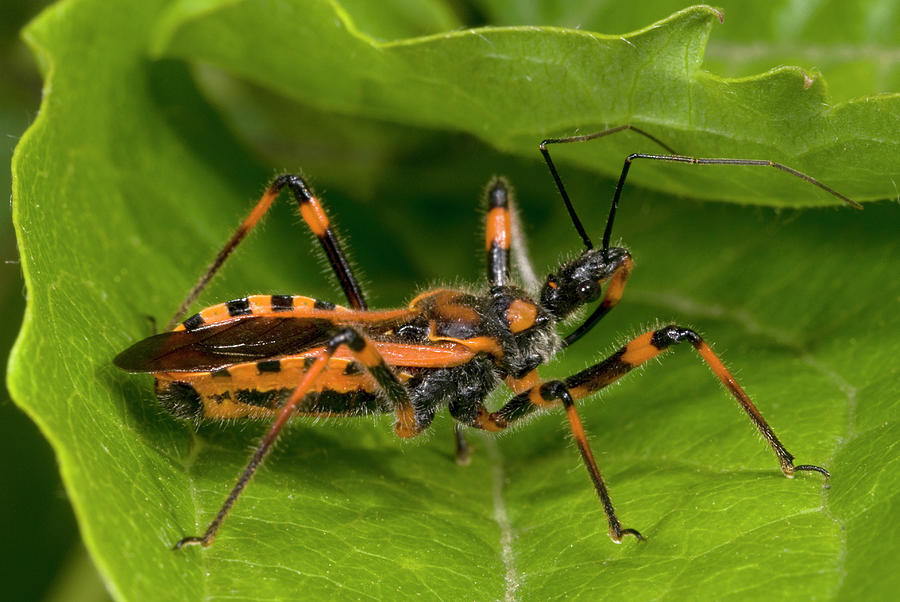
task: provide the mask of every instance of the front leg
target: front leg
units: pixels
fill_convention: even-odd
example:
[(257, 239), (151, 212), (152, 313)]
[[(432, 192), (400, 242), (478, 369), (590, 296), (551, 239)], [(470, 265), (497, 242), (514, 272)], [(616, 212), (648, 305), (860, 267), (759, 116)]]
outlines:
[(606, 486), (591, 450), (583, 427), (574, 405), (574, 399), (563, 381), (551, 381), (542, 385), (538, 389), (545, 402), (561, 401), (565, 409), (572, 433), (601, 503), (608, 521), (610, 538), (616, 543), (620, 543), (625, 535), (631, 535), (642, 541), (646, 540), (637, 530), (623, 527), (616, 514)]
[[(641, 540), (645, 538), (636, 530), (623, 527), (616, 514), (606, 486), (590, 448), (583, 428), (574, 405), (574, 401), (565, 384), (560, 381), (541, 382), (535, 370), (521, 379), (508, 379), (507, 383), (518, 395), (498, 412), (489, 412), (481, 403), (465, 408), (465, 413), (451, 404), (450, 410), (454, 417), (471, 427), (494, 432), (506, 429), (512, 421), (530, 412), (521, 410), (525, 407), (534, 408), (543, 406), (550, 407), (562, 403), (566, 410), (572, 432), (584, 462), (600, 499), (609, 524), (609, 535), (614, 542), (620, 543), (625, 535), (631, 535)], [(515, 411), (504, 411), (515, 407)]]
[[(784, 475), (791, 478), (796, 471), (812, 471), (819, 472), (828, 477), (827, 469), (813, 465), (793, 465), (794, 457), (779, 440), (770, 426), (745, 392), (703, 339), (695, 331), (679, 326), (671, 325), (641, 335), (601, 362), (565, 379), (564, 382), (574, 400), (582, 399), (614, 382), (636, 367), (666, 351), (673, 345), (687, 341), (694, 347), (700, 357), (733, 395), (760, 433), (767, 441), (778, 459)], [(511, 422), (527, 415), (539, 408), (559, 403), (549, 403), (544, 397), (540, 386), (518, 395), (492, 415), (497, 419)]]
[(570, 334), (564, 338), (562, 343), (565, 348), (588, 333), (593, 327), (599, 321), (616, 306), (623, 296), (625, 285), (633, 267), (633, 261), (627, 253), (622, 259), (621, 263), (612, 274), (601, 302), (592, 314)]
[(487, 424), (507, 426), (541, 408), (563, 406), (586, 467), (604, 506), (610, 526), (610, 535), (614, 541), (620, 542), (622, 535), (630, 534), (640, 537), (639, 533), (622, 528), (613, 510), (606, 488), (590, 450), (573, 402), (588, 396), (616, 381), (636, 367), (654, 358), (678, 343), (689, 342), (701, 358), (732, 394), (769, 444), (778, 459), (784, 476), (791, 477), (798, 471), (814, 471), (829, 477), (827, 469), (814, 465), (793, 465), (794, 456), (784, 447), (762, 415), (737, 382), (702, 338), (691, 329), (671, 325), (637, 337), (608, 358), (563, 380), (538, 384), (512, 398), (508, 403), (481, 421)]

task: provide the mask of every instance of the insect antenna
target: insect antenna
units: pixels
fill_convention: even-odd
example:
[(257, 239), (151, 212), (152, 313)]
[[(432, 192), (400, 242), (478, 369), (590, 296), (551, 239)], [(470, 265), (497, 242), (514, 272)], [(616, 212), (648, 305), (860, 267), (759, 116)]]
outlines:
[(561, 142), (565, 141), (560, 139), (549, 139), (543, 141), (540, 145), (540, 151), (549, 169), (575, 228), (581, 237), (587, 249), (593, 249), (593, 244), (576, 213), (562, 181), (546, 147), (547, 144)]
[(625, 160), (615, 191), (602, 241), (602, 249), (609, 250), (612, 228), (622, 190), (632, 162), (636, 159), (640, 159), (698, 165), (762, 166), (775, 168), (818, 188), (841, 200), (846, 204), (856, 209), (862, 209), (862, 205), (841, 193), (806, 174), (783, 164), (769, 160), (695, 157), (680, 155), (660, 140), (644, 131), (629, 125), (625, 125), (591, 134), (553, 139), (548, 139), (542, 142), (539, 148), (548, 166), (576, 229), (589, 249), (593, 248), (591, 242), (575, 212), (567, 193), (547, 150), (547, 145), (557, 143), (567, 143), (588, 141), (626, 130), (630, 130), (642, 135), (663, 147), (669, 154), (663, 155), (639, 153), (630, 154)]
[[(551, 158), (547, 146), (551, 144), (562, 144), (589, 141), (627, 130), (632, 131), (649, 139), (657, 144), (673, 155), (677, 153), (673, 149), (654, 136), (636, 127), (629, 125), (623, 125), (590, 134), (559, 138), (546, 139), (539, 146), (540, 151), (549, 169), (576, 230), (581, 237), (587, 249), (592, 249), (593, 245), (574, 209), (565, 187)], [(608, 249), (614, 219), (625, 178), (629, 166), (627, 163), (618, 183), (603, 236), (603, 250)]]

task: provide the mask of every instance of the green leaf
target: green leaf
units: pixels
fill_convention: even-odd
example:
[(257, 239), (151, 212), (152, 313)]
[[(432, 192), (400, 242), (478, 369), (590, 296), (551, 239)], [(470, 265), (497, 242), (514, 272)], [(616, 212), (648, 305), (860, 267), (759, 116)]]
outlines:
[[(767, 2), (764, 11), (758, 5), (740, 0), (724, 0), (715, 4), (725, 14), (725, 27), (717, 29), (707, 48), (703, 63), (706, 70), (731, 77), (751, 76), (777, 65), (794, 65), (828, 74), (829, 91), (834, 100), (848, 100), (862, 95), (895, 92), (900, 86), (900, 12), (893, 3), (876, 0), (823, 0), (815, 2), (796, 2), (789, 0), (774, 0)], [(630, 31), (684, 7), (678, 0), (647, 0), (637, 3), (588, 0), (577, 2), (557, 2), (553, 0), (475, 0), (489, 22), (499, 25), (554, 25), (598, 31)]]
[[(558, 412), (549, 412), (497, 439), (473, 435), (474, 461), (464, 469), (451, 462), (450, 421), (443, 415), (422, 441), (401, 444), (391, 435), (390, 420), (298, 421), (242, 496), (211, 549), (169, 550), (180, 537), (198, 532), (213, 517), (266, 425), (238, 423), (191, 426), (163, 413), (154, 401), (150, 379), (116, 371), (111, 358), (152, 329), (146, 315), (165, 321), (272, 175), (201, 95), (183, 62), (148, 58), (149, 31), (168, 32), (167, 52), (202, 59), (206, 42), (240, 40), (226, 25), (240, 23), (262, 73), (271, 72), (270, 51), (252, 32), (266, 22), (295, 73), (323, 89), (302, 91), (318, 111), (388, 119), (472, 132), (506, 150), (550, 132), (617, 121), (628, 113), (601, 113), (579, 125), (559, 106), (558, 88), (533, 87), (545, 111), (530, 115), (513, 103), (522, 91), (470, 71), (484, 58), (471, 54), (483, 35), (501, 47), (510, 82), (532, 74), (538, 61), (592, 39), (605, 61), (608, 38), (558, 30), (461, 32), (381, 46), (386, 64), (431, 78), (462, 77), (453, 87), (410, 85), (387, 96), (392, 71), (368, 70), (376, 44), (349, 29), (349, 16), (337, 3), (213, 4), (186, 21), (184, 5), (69, 0), (44, 13), (25, 33), (47, 77), (41, 114), (18, 146), (13, 163), (14, 217), (29, 297), (24, 326), (10, 362), (9, 388), (52, 443), (88, 549), (118, 599), (327, 598), (546, 599), (550, 597), (884, 598), (900, 584), (891, 563), (898, 556), (897, 353), (896, 205), (872, 203), (863, 211), (826, 209), (802, 212), (699, 203), (628, 187), (614, 234), (628, 244), (638, 263), (620, 308), (543, 373), (547, 379), (571, 374), (662, 319), (695, 326), (716, 346), (800, 463), (824, 463), (834, 474), (828, 490), (814, 474), (784, 480), (771, 455), (706, 369), (684, 348), (580, 407), (622, 522), (648, 535), (647, 543), (610, 544), (600, 507)], [(494, 171), (506, 173), (518, 187), (523, 220), (540, 273), (578, 242), (539, 162), (510, 157), (458, 135), (430, 135), (397, 127), (414, 153), (370, 174), (362, 201), (348, 196), (338, 170), (312, 179), (355, 249), (376, 305), (401, 304), (428, 282), (481, 281), (481, 224), (475, 210), (480, 189)], [(709, 93), (709, 112), (727, 85), (737, 98), (779, 99), (769, 122), (761, 116), (755, 140), (722, 136), (738, 156), (786, 144), (772, 133), (798, 76), (790, 70), (740, 83), (672, 71), (673, 56), (699, 57), (713, 13), (695, 8), (631, 39), (650, 37), (661, 68), (642, 72), (662, 86), (653, 105), (678, 104), (681, 90)], [(246, 244), (201, 301), (211, 303), (255, 292), (295, 292), (339, 301), (285, 203)], [(872, 133), (895, 117), (893, 97), (845, 105), (828, 113), (843, 126), (809, 122), (811, 139), (836, 136), (832, 151), (805, 152), (802, 167), (862, 198), (888, 194), (896, 141)], [(601, 232), (611, 181), (599, 186), (588, 173), (563, 165), (563, 174), (591, 232)], [(753, 181), (755, 200), (775, 205), (791, 183), (766, 171), (719, 181), (721, 189)], [(310, 68), (292, 46), (304, 33), (319, 35), (318, 68)], [(699, 169), (658, 185), (695, 189), (704, 176)], [(388, 107), (339, 96), (340, 90), (365, 90)], [(692, 146), (697, 132), (660, 125)], [(335, 143), (311, 126), (309, 146)], [(421, 178), (448, 184), (422, 193)], [(496, 113), (483, 113), (488, 100), (501, 102)], [(290, 20), (298, 39), (281, 36)]]
[[(173, 3), (158, 29), (154, 47), (161, 54), (209, 63), (316, 108), (416, 125), (467, 132), (503, 151), (533, 158), (535, 140), (626, 123), (643, 127), (683, 154), (772, 159), (825, 178), (838, 189), (857, 199), (880, 199), (897, 193), (891, 179), (900, 174), (893, 139), (884, 133), (900, 128), (900, 96), (884, 96), (831, 105), (822, 76), (793, 67), (782, 67), (754, 77), (727, 80), (700, 70), (707, 38), (722, 14), (709, 7), (688, 8), (660, 23), (626, 36), (551, 28), (517, 27), (468, 30), (384, 43), (360, 33), (349, 14), (333, 2), (215, 1)], [(752, 170), (690, 170), (655, 164), (636, 168), (635, 180), (651, 187), (701, 197), (780, 205), (819, 205), (837, 200), (790, 178), (761, 178)], [(660, 152), (659, 147), (634, 135), (580, 148), (556, 150), (562, 157), (612, 176), (629, 151)]]
[[(56, 577), (64, 568), (72, 548), (79, 547), (78, 531), (70, 505), (63, 494), (55, 457), (49, 445), (33, 423), (10, 399), (5, 387), (0, 393), (0, 456), (5, 460), (0, 466), (0, 480), (3, 484), (3, 493), (0, 497), (0, 530), (4, 535), (0, 543), (0, 563), (3, 567), (3, 598), (11, 600), (39, 600), (58, 590)], [(3, 140), (0, 144), (0, 163), (8, 165), (16, 143), (35, 115), (40, 99), (41, 82), (27, 47), (17, 39), (18, 30), (37, 14), (45, 3), (35, 0), (4, 4), (0, 30), (0, 123)], [(0, 211), (0, 303), (5, 317), (0, 323), (0, 353), (5, 361), (19, 330), (25, 305), (25, 298), (9, 204), (5, 202)], [(0, 188), (6, 196), (12, 185), (9, 169), (1, 169)], [(93, 566), (88, 562), (88, 575), (93, 574), (95, 583), (103, 588)], [(0, 369), (6, 382), (5, 362)]]

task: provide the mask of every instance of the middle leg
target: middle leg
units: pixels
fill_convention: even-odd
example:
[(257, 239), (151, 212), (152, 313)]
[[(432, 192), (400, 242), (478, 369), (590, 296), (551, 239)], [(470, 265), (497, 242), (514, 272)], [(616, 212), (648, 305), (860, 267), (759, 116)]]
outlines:
[(589, 396), (616, 381), (636, 367), (664, 352), (674, 345), (687, 341), (694, 347), (700, 357), (732, 394), (769, 444), (779, 461), (783, 475), (791, 477), (798, 471), (815, 471), (829, 477), (827, 469), (814, 465), (793, 465), (794, 457), (784, 446), (748, 396), (702, 338), (692, 330), (673, 325), (641, 335), (601, 362), (563, 380), (540, 383), (517, 395), (497, 411), (478, 418), (478, 423), (470, 425), (491, 430), (500, 430), (538, 409), (563, 405), (584, 462), (603, 504), (609, 523), (611, 538), (617, 542), (626, 534), (642, 537), (635, 530), (623, 529), (615, 513), (604, 482), (591, 452), (573, 401)]
[(373, 378), (378, 388), (391, 405), (396, 417), (394, 428), (396, 434), (404, 438), (414, 436), (420, 432), (413, 407), (406, 389), (387, 365), (373, 344), (355, 329), (347, 327), (337, 332), (305, 371), (300, 382), (282, 408), (233, 487), (217, 514), (202, 535), (185, 537), (174, 545), (176, 550), (188, 545), (201, 545), (205, 547), (211, 545), (231, 509), (266, 457), (289, 419), (295, 414), (296, 410), (339, 348), (346, 347), (357, 361), (361, 363)]

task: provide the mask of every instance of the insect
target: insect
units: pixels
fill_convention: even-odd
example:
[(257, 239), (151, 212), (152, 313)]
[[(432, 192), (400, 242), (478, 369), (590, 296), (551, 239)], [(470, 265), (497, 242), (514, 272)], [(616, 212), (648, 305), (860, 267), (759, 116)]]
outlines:
[[(487, 286), (480, 295), (449, 289), (428, 290), (400, 309), (371, 310), (320, 202), (300, 175), (277, 176), (184, 300), (165, 331), (140, 341), (114, 358), (119, 369), (152, 374), (156, 380), (156, 393), (162, 405), (179, 418), (271, 417), (272, 423), (219, 510), (202, 535), (186, 537), (175, 544), (176, 550), (191, 544), (210, 546), (230, 511), (288, 421), (294, 415), (341, 416), (383, 413), (395, 414), (394, 432), (401, 438), (413, 437), (429, 427), (437, 410), (446, 406), (455, 421), (456, 454), (461, 463), (469, 457), (463, 427), (498, 432), (535, 411), (562, 407), (608, 521), (609, 537), (618, 544), (626, 535), (644, 539), (636, 529), (622, 527), (576, 411), (576, 401), (589, 396), (679, 343), (688, 343), (726, 387), (770, 446), (787, 478), (799, 471), (814, 471), (829, 476), (825, 467), (793, 464), (794, 458), (717, 356), (695, 331), (678, 325), (665, 326), (640, 335), (603, 360), (562, 380), (543, 381), (536, 370), (556, 353), (578, 341), (621, 300), (633, 263), (628, 249), (609, 245), (613, 224), (629, 168), (636, 159), (707, 165), (769, 166), (788, 173), (859, 208), (858, 204), (809, 176), (781, 164), (762, 160), (684, 157), (641, 129), (626, 125), (586, 135), (544, 140), (539, 148), (584, 248), (576, 258), (557, 267), (535, 291), (527, 291), (512, 282), (510, 257), (516, 238), (510, 189), (504, 178), (495, 178), (488, 184), (485, 251)], [(350, 307), (344, 307), (306, 297), (286, 295), (254, 295), (212, 306), (180, 321), (196, 298), (254, 225), (258, 223), (285, 187), (298, 204), (301, 216), (321, 244)], [(596, 248), (582, 225), (550, 155), (549, 146), (597, 139), (629, 129), (664, 147), (666, 154), (629, 154), (616, 186), (600, 248)], [(569, 335), (559, 336), (557, 325), (582, 307), (596, 302), (596, 307)], [(514, 392), (510, 400), (494, 412), (486, 408), (483, 400), (503, 382)]]

